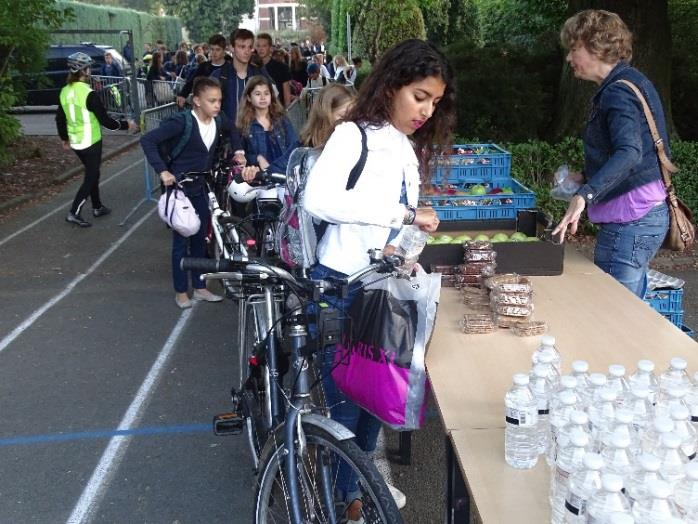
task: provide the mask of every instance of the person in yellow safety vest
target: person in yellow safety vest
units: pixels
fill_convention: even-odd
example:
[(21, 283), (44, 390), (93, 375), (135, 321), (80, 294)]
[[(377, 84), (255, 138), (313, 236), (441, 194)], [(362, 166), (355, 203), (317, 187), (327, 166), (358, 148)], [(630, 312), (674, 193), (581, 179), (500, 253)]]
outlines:
[(108, 214), (112, 211), (101, 203), (99, 191), (100, 168), (102, 157), (102, 141), (100, 125), (111, 130), (128, 130), (136, 133), (139, 127), (132, 121), (119, 121), (110, 117), (97, 95), (89, 86), (90, 68), (93, 62), (89, 56), (80, 51), (69, 56), (67, 61), (70, 72), (67, 81), (67, 85), (62, 89), (59, 97), (60, 101), (56, 115), (57, 129), (65, 150), (73, 150), (85, 167), (85, 178), (76, 195), (66, 219), (67, 222), (83, 227), (90, 227), (91, 223), (81, 218), (81, 210), (88, 196), (90, 197), (94, 217), (100, 217)]

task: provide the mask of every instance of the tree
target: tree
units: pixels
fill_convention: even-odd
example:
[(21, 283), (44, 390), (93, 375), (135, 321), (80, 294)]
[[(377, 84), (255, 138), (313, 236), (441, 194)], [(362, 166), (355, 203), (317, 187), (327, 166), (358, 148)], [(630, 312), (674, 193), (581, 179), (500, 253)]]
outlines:
[(471, 41), (480, 42), (480, 30), (477, 7), (474, 0), (418, 0), (423, 15), (427, 37), (431, 42), (441, 46), (446, 46), (454, 42)]
[[(657, 89), (664, 107), (669, 133), (674, 134), (671, 106), (671, 33), (668, 15), (668, 0), (649, 0), (645, 3), (634, 0), (569, 0), (569, 17), (585, 8), (603, 9), (617, 13), (633, 33), (633, 65), (647, 75)], [(589, 102), (597, 88), (594, 84), (576, 79), (568, 65), (565, 65), (561, 76), (557, 109), (555, 136), (559, 137), (580, 135), (588, 116)]]
[(49, 44), (49, 30), (60, 28), (63, 21), (72, 15), (70, 10), (65, 11), (57, 7), (55, 0), (23, 0), (19, 2), (12, 0), (0, 0), (0, 161), (8, 161), (11, 157), (6, 148), (20, 135), (19, 124), (16, 119), (7, 114), (7, 110), (21, 100), (23, 89), (20, 78), (41, 72), (45, 65), (45, 50)]
[(254, 11), (254, 0), (163, 0), (164, 7), (180, 18), (190, 34), (192, 39), (196, 41), (206, 41), (212, 34), (219, 33), (226, 35), (238, 27), (242, 16)]

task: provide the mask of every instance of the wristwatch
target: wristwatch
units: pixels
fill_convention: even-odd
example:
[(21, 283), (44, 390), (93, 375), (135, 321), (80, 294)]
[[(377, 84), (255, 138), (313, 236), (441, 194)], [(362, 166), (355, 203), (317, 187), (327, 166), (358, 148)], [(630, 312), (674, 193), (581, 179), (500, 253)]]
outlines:
[(403, 225), (411, 225), (414, 223), (416, 216), (416, 208), (412, 206), (407, 205), (403, 221)]

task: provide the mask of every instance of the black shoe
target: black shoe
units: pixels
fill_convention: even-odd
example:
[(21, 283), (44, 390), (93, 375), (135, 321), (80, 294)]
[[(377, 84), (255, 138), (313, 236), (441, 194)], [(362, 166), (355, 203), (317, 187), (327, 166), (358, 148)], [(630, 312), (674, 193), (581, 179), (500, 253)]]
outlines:
[(99, 217), (107, 215), (111, 213), (111, 209), (106, 207), (107, 206), (102, 205), (101, 207), (94, 209), (93, 208), (93, 213), (94, 217)]
[(83, 219), (82, 218), (81, 216), (73, 214), (74, 213), (69, 213), (67, 217), (65, 218), (66, 222), (72, 223), (84, 228), (89, 227), (91, 227), (91, 223)]

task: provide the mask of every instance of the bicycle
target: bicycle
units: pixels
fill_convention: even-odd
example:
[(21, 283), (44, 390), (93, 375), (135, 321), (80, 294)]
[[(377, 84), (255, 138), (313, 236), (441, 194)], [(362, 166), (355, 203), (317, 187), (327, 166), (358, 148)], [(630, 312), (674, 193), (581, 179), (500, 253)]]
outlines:
[[(396, 256), (384, 257), (382, 250), (370, 250), (370, 266), (339, 281), (315, 280), (294, 276), (284, 269), (241, 256), (226, 261), (184, 259), (181, 267), (209, 273), (201, 275), (204, 280), (236, 280), (242, 285), (260, 286), (263, 291), (266, 334), (248, 355), (249, 375), (240, 390), (232, 390), (235, 411), (214, 417), (214, 433), (219, 434), (239, 434), (246, 428), (258, 479), (255, 500), (255, 523), (287, 522), (297, 524), (312, 522), (336, 524), (343, 521), (348, 501), (335, 500), (335, 489), (339, 473), (356, 476), (364, 522), (401, 523), (402, 519), (388, 488), (374, 464), (353, 440), (354, 436), (348, 429), (330, 418), (327, 408), (313, 400), (312, 394), (319, 381), (313, 374), (312, 360), (319, 350), (339, 341), (345, 319), (340, 312), (328, 307), (320, 308), (315, 321), (319, 333), (315, 339), (309, 338), (307, 327), (311, 322), (305, 312), (306, 301), (318, 304), (324, 295), (334, 293), (345, 296), (352, 285), (371, 273), (393, 273), (403, 260)], [(298, 301), (290, 303), (282, 316), (278, 297), (297, 296)], [(279, 329), (285, 322), (285, 333)]]

